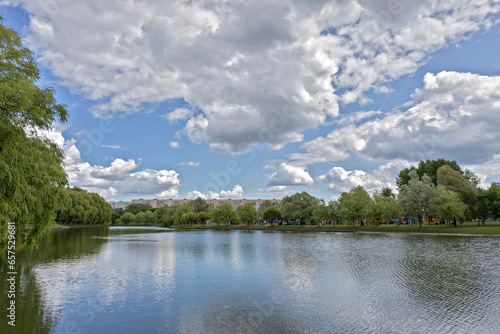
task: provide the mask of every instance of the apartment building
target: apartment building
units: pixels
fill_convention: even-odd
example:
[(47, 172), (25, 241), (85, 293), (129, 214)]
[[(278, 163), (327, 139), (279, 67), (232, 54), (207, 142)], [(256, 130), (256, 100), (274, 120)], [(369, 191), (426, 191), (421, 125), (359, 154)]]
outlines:
[[(128, 201), (110, 202), (113, 209), (117, 208), (121, 208), (125, 209), (127, 205), (132, 204), (149, 204), (153, 208), (160, 208), (158, 207), (177, 205), (190, 202), (193, 199), (189, 199), (183, 198), (185, 199), (132, 199), (132, 201)], [(215, 207), (223, 203), (230, 203), (234, 210), (235, 209), (242, 204), (249, 203), (254, 203), (257, 210), (259, 207), (266, 199), (244, 199), (206, 199), (207, 203), (213, 207)], [(281, 203), (281, 199), (269, 199), (270, 201), (275, 202)]]

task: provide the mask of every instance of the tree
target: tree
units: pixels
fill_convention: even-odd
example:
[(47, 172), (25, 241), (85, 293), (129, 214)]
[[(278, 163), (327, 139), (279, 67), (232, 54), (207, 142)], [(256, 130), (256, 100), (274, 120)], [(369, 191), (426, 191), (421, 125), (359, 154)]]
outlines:
[(24, 46), (21, 39), (14, 30), (3, 26), (3, 18), (0, 17), (0, 246), (7, 240), (7, 222), (15, 222), (17, 241), (20, 245), (24, 243), (35, 244), (40, 234), (56, 216), (55, 212), (69, 204), (69, 196), (63, 187), (68, 183), (63, 167), (63, 152), (50, 140), (39, 135), (39, 130), (48, 129), (54, 121), (64, 122), (68, 119), (65, 105), (57, 103), (52, 88), (38, 86), (36, 82), (41, 78), (39, 69), (31, 51)]
[(353, 188), (348, 192), (343, 192), (339, 200), (339, 215), (351, 221), (354, 227), (356, 221), (360, 221), (362, 225), (363, 218), (366, 218), (369, 213), (368, 210), (370, 208), (371, 202), (370, 196), (362, 186), (358, 186)]
[(313, 218), (315, 221), (320, 223), (326, 220), (330, 220), (331, 217), (329, 213), (328, 206), (321, 200), (322, 202), (320, 203), (314, 208), (313, 213)]
[(410, 176), (410, 172), (414, 170), (420, 178), (426, 174), (430, 178), (432, 183), (435, 187), (438, 184), (437, 179), (437, 172), (439, 168), (445, 165), (451, 166), (450, 168), (463, 174), (463, 172), (458, 164), (454, 161), (450, 161), (443, 159), (439, 159), (437, 160), (432, 160), (420, 161), (418, 168), (413, 167), (407, 168), (401, 171), (396, 179), (396, 183), (400, 190), (403, 185), (409, 184)]
[(253, 223), (257, 221), (258, 217), (258, 213), (255, 207), (254, 203), (248, 202), (237, 207), (236, 211), (238, 215), (240, 222), (247, 223), (248, 227), (250, 223)]
[(211, 218), (211, 220), (219, 224), (220, 223), (224, 223), (228, 224), (236, 219), (236, 214), (233, 209), (230, 203), (222, 203), (214, 208), (211, 212), (210, 214)]
[(138, 212), (150, 210), (152, 209), (152, 206), (150, 204), (136, 203), (132, 203), (128, 205), (127, 206), (125, 209), (126, 212), (131, 212), (135, 214), (139, 213)]
[(402, 210), (405, 214), (418, 218), (419, 226), (422, 227), (424, 216), (428, 216), (434, 195), (434, 186), (430, 178), (425, 173), (421, 180), (416, 171), (414, 170), (410, 172), (410, 179), (408, 184), (402, 185), (398, 197), (399, 203)]
[(379, 226), (380, 222), (383, 218), (383, 202), (384, 198), (378, 194), (374, 194), (372, 199), (371, 199), (370, 203), (366, 209), (367, 211), (367, 217), (373, 222), (375, 222), (377, 227)]
[(194, 213), (199, 214), (197, 213), (204, 212), (208, 212), (209, 210), (209, 205), (206, 201), (206, 200), (200, 197), (198, 197), (192, 201), (191, 202), (194, 208)]
[(196, 213), (192, 212), (190, 213), (186, 213), (181, 216), (181, 222), (185, 224), (192, 224), (198, 221), (198, 216)]
[(258, 217), (261, 219), (263, 219), (263, 214), (266, 209), (270, 207), (280, 208), (280, 204), (279, 203), (275, 201), (265, 200), (260, 205), (258, 209)]
[(396, 198), (396, 194), (394, 193), (392, 188), (388, 187), (383, 187), (380, 192), (380, 196), (384, 198), (390, 198), (388, 197)]
[(459, 196), (456, 192), (449, 190), (444, 185), (439, 185), (436, 189), (436, 195), (433, 201), (433, 210), (436, 214), (440, 220), (446, 220), (448, 226), (451, 219), (461, 218), (464, 217), (464, 214), (467, 207), (461, 200)]
[(207, 220), (211, 219), (210, 218), (210, 214), (208, 212), (202, 211), (197, 214), (198, 218), (198, 220), (201, 224), (205, 224)]
[(193, 205), (190, 203), (183, 203), (183, 204), (171, 206), (176, 209), (173, 213), (173, 222), (175, 225), (179, 225), (183, 223), (181, 218), (183, 214), (192, 213), (193, 213), (194, 209)]
[(110, 204), (105, 201), (102, 197), (95, 193), (90, 193), (78, 187), (65, 189), (70, 199), (70, 205), (58, 211), (56, 221), (61, 224), (73, 225), (88, 224), (98, 224), (102, 225), (111, 223), (112, 210)]
[(478, 195), (477, 188), (465, 177), (459, 171), (453, 170), (449, 165), (445, 165), (440, 167), (437, 172), (438, 184), (444, 186), (448, 190), (452, 191), (458, 194), (462, 202), (466, 204), (466, 216), (471, 217), (473, 213), (477, 212), (478, 208)]
[(132, 224), (135, 220), (135, 215), (133, 213), (129, 212), (127, 212), (120, 218), (122, 223), (125, 224)]
[(156, 219), (155, 214), (151, 211), (145, 211), (144, 214), (145, 214), (144, 218), (145, 224), (151, 225), (152, 224), (156, 224)]
[(145, 212), (141, 211), (137, 213), (136, 212), (134, 219), (134, 224), (137, 225), (145, 225), (146, 223), (146, 221)]
[(399, 219), (398, 219), (401, 213), (401, 210), (398, 202), (396, 198), (392, 197), (382, 197), (382, 201), (380, 204), (382, 208), (382, 219), (391, 223), (394, 218), (396, 222), (396, 226), (398, 226)]
[(281, 211), (277, 208), (273, 206), (272, 207), (268, 207), (263, 213), (263, 217), (262, 217), (265, 221), (270, 222), (281, 219), (282, 215)]
[(315, 208), (319, 203), (319, 199), (315, 197), (310, 195), (306, 192), (302, 192), (300, 193), (296, 193), (290, 196), (285, 196), (282, 201), (281, 210), (284, 219), (290, 219), (295, 221), (299, 220), (301, 226), (306, 221), (311, 220), (313, 216), (313, 212)]
[(339, 202), (337, 201), (330, 201), (327, 208), (328, 208), (328, 213), (331, 218), (335, 220), (336, 223), (338, 223), (340, 219), (339, 210)]

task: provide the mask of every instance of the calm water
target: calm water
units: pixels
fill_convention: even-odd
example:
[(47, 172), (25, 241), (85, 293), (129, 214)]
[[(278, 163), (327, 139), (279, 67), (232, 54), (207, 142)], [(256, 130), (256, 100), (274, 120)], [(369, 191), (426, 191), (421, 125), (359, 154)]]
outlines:
[[(482, 238), (429, 236), (363, 235), (324, 233), (183, 231), (149, 228), (87, 228), (50, 231), (35, 254), (25, 252), (18, 255), (17, 332), (24, 333), (306, 333), (500, 333), (500, 238)], [(6, 324), (6, 265), (2, 262), (0, 287), (2, 291), (0, 333), (11, 332)]]

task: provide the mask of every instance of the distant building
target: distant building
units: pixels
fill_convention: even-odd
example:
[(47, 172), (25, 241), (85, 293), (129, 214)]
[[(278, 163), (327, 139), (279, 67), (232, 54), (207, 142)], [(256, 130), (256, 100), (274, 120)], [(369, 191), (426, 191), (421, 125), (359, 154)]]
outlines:
[[(132, 201), (128, 201), (110, 202), (113, 209), (120, 208), (125, 209), (127, 205), (132, 204), (149, 204), (153, 208), (157, 208), (165, 206), (180, 205), (178, 204), (188, 203), (192, 201), (192, 199), (188, 199), (184, 198), (185, 199), (132, 199)], [(254, 203), (257, 210), (260, 206), (266, 199), (242, 199), (206, 199), (206, 202), (210, 205), (214, 207), (224, 203), (230, 203), (234, 210), (235, 209), (242, 204), (249, 203)], [(274, 202), (281, 203), (282, 199), (267, 199)]]
[(110, 203), (112, 207), (112, 209), (125, 209), (128, 205), (132, 203), (133, 202), (127, 201), (112, 201), (108, 203)]

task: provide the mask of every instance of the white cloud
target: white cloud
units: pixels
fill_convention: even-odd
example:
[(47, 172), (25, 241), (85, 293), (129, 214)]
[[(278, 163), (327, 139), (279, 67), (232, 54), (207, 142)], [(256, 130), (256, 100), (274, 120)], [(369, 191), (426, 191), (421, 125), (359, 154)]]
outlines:
[(170, 146), (170, 147), (175, 149), (176, 148), (180, 148), (181, 146), (178, 142), (172, 141), (171, 140), (169, 144)]
[(392, 187), (391, 183), (402, 169), (409, 167), (409, 163), (402, 161), (394, 161), (380, 166), (370, 174), (362, 170), (355, 170), (347, 171), (341, 167), (334, 167), (327, 173), (319, 176), (315, 179), (320, 183), (325, 183), (329, 184), (329, 189), (335, 194), (339, 194), (356, 186), (362, 186), (370, 193), (383, 187)]
[(117, 149), (122, 149), (126, 150), (126, 148), (123, 148), (119, 145), (109, 145), (101, 144), (100, 147), (108, 148)]
[(269, 186), (304, 185), (310, 185), (314, 183), (313, 179), (305, 168), (296, 166), (290, 165), (286, 163), (281, 163), (278, 167), (276, 171), (270, 176), (270, 181), (266, 184)]
[(93, 165), (83, 160), (77, 147), (75, 139), (65, 140), (61, 132), (62, 128), (57, 125), (53, 129), (46, 131), (42, 131), (41, 134), (46, 136), (54, 141), (65, 153), (64, 166), (68, 179), (70, 185), (80, 187), (92, 192), (95, 192), (106, 198), (121, 196), (138, 196), (165, 197), (169, 198), (178, 196), (178, 188), (181, 186), (178, 173), (173, 170), (160, 170), (146, 169), (136, 172), (132, 172), (139, 167), (139, 163), (133, 159), (125, 160), (119, 158), (112, 161), (109, 167)]
[(208, 199), (231, 198), (242, 198), (244, 193), (244, 191), (241, 185), (235, 185), (232, 190), (222, 190), (218, 193), (217, 193), (213, 191), (209, 191), (209, 194), (207, 194), (194, 190), (196, 191), (188, 191), (187, 194), (186, 198), (190, 199), (194, 199), (195, 198), (200, 197), (204, 199)]
[(244, 193), (243, 189), (240, 185), (236, 185), (232, 190), (221, 190), (220, 193), (220, 197), (223, 198), (242, 198)]
[[(393, 2), (360, 0), (332, 1), (279, 1), (225, 2), (206, 0), (179, 2), (148, 0), (124, 3), (117, 0), (64, 1), (49, 11), (43, 2), (18, 0), (11, 3), (20, 3), (30, 13), (29, 44), (36, 50), (42, 64), (74, 90), (95, 101), (94, 114), (100, 116), (111, 114), (136, 112), (144, 105), (182, 98), (201, 113), (186, 122), (184, 132), (191, 141), (198, 143), (205, 141), (216, 151), (242, 151), (257, 143), (267, 143), (271, 149), (279, 148), (288, 142), (302, 141), (301, 130), (315, 127), (338, 114), (339, 103), (370, 102), (365, 93), (371, 90), (390, 91), (386, 83), (402, 76), (414, 73), (433, 51), (458, 40), (468, 33), (490, 27), (499, 8), (499, 1), (430, 0)], [(169, 114), (172, 121), (187, 119), (188, 113), (183, 110)]]
[(183, 166), (185, 165), (195, 167), (199, 167), (200, 163), (198, 162), (191, 162), (191, 161), (187, 163), (183, 162), (179, 163), (178, 166)]
[(392, 160), (397, 159), (417, 162), (421, 160), (442, 158), (454, 160), (467, 164), (477, 164), (489, 161), (500, 151), (500, 133), (497, 126), (500, 122), (500, 76), (486, 76), (468, 73), (448, 72), (441, 72), (437, 74), (427, 73), (424, 78), (424, 87), (415, 91), (412, 102), (413, 106), (406, 111), (391, 111), (380, 117), (357, 124), (350, 124), (336, 129), (324, 137), (319, 137), (302, 145), (306, 153), (291, 154), (290, 159), (306, 164), (329, 161), (340, 161), (353, 154), (366, 159), (379, 160)]
[(164, 117), (169, 120), (170, 124), (178, 121), (183, 120), (189, 119), (192, 115), (193, 114), (193, 110), (186, 108), (178, 108), (173, 111), (165, 115)]

